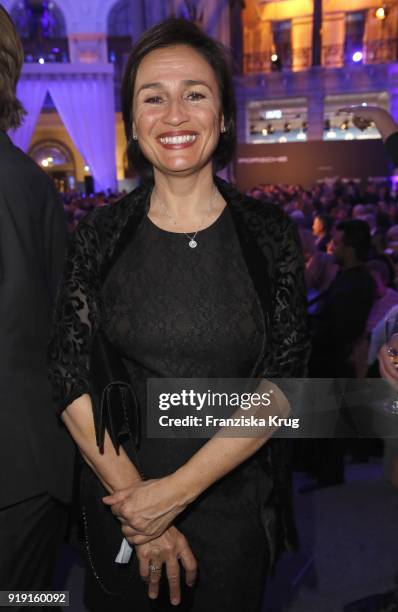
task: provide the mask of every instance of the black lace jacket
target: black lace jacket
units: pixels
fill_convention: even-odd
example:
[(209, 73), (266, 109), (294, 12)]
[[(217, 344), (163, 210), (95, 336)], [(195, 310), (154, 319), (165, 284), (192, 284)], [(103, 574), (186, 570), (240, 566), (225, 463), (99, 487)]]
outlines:
[[(60, 411), (81, 395), (90, 392), (90, 352), (91, 342), (101, 320), (100, 290), (107, 273), (147, 212), (152, 184), (146, 183), (113, 205), (94, 210), (81, 221), (72, 236), (66, 261), (63, 280), (58, 293), (52, 339), (50, 345), (50, 375)], [(306, 322), (306, 296), (302, 256), (298, 234), (293, 222), (278, 206), (264, 203), (242, 195), (226, 182), (216, 177), (216, 183), (230, 210), (244, 258), (261, 303), (266, 325), (266, 346), (257, 363), (256, 375), (269, 378), (305, 377), (309, 350), (309, 341)], [(274, 484), (272, 502), (263, 517), (273, 560), (281, 550), (296, 546), (296, 536), (291, 506), (289, 460), (285, 441), (275, 439), (266, 444), (259, 452), (262, 463)]]

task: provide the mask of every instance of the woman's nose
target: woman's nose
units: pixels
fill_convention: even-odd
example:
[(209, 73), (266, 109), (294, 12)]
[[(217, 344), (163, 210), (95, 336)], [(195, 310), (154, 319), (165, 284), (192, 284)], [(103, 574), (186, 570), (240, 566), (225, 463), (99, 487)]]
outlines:
[(165, 122), (177, 125), (187, 120), (189, 117), (187, 110), (184, 105), (184, 101), (180, 99), (176, 98), (174, 99), (170, 99), (165, 109), (165, 113), (163, 118)]

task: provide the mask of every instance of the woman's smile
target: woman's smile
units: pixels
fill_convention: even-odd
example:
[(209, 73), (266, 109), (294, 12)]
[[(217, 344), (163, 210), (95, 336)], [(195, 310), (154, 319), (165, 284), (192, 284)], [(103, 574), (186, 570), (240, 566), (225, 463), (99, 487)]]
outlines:
[(191, 146), (197, 141), (198, 135), (196, 132), (188, 131), (181, 131), (171, 132), (172, 131), (161, 134), (158, 138), (159, 142), (167, 149), (171, 150), (176, 149), (186, 148)]

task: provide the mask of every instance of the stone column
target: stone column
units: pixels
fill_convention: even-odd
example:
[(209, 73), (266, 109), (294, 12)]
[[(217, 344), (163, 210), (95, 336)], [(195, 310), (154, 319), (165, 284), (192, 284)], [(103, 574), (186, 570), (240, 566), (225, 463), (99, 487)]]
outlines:
[(307, 136), (308, 140), (323, 140), (324, 114), (324, 101), (323, 94), (316, 90), (312, 90), (307, 99), (308, 107), (308, 129)]
[(312, 66), (320, 66), (321, 64), (322, 35), (321, 31), (322, 29), (322, 0), (313, 0), (313, 10), (312, 33)]

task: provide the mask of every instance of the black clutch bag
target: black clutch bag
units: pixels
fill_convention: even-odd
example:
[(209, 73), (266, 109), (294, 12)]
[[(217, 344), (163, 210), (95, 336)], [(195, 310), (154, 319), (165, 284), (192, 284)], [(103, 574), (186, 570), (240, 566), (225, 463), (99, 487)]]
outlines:
[(127, 371), (119, 353), (102, 332), (98, 331), (93, 340), (91, 351), (91, 369), (90, 373), (91, 385), (91, 395), (97, 444), (101, 453), (104, 453), (104, 440), (105, 430), (107, 430), (117, 453), (119, 454), (119, 448), (122, 440), (129, 437), (135, 448), (139, 448), (140, 436), (140, 424), (138, 402)]
[[(138, 402), (127, 371), (120, 355), (101, 331), (94, 336), (91, 352), (90, 393), (92, 402), (96, 439), (100, 453), (104, 453), (104, 443), (105, 429), (109, 434), (113, 445), (118, 455), (121, 444), (143, 478), (139, 465), (137, 450), (140, 440), (140, 423)], [(131, 593), (139, 571), (137, 558), (134, 549), (129, 563), (123, 564), (116, 563), (115, 559), (123, 539), (120, 522), (113, 515), (110, 508), (103, 503), (101, 499), (109, 493), (99, 479), (87, 464), (83, 463), (80, 478), (80, 494), (83, 522), (84, 542), (88, 564), (95, 578), (105, 593), (117, 595)]]

